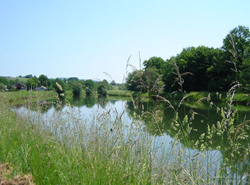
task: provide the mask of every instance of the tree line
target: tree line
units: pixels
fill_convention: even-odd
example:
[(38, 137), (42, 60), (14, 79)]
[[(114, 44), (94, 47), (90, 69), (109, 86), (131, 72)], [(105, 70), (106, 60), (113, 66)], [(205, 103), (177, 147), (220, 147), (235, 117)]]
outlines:
[[(246, 92), (250, 86), (250, 32), (248, 27), (242, 26), (238, 26), (230, 31), (223, 40), (223, 46), (219, 48), (208, 47), (204, 46), (184, 48), (181, 53), (166, 60), (155, 56), (148, 59), (143, 62), (144, 68), (141, 70), (134, 70), (133, 72), (129, 73), (126, 79), (125, 86), (128, 90), (146, 92), (153, 94), (157, 94), (165, 92), (184, 91), (201, 91), (218, 92), (227, 91), (237, 80)], [(79, 96), (84, 89), (87, 95), (100, 94), (98, 95), (106, 96), (108, 90), (112, 90), (115, 84), (118, 89), (124, 89), (124, 85), (117, 84), (113, 81), (110, 83), (106, 80), (98, 82), (91, 80), (79, 80), (77, 77), (49, 79), (46, 75), (43, 74), (38, 77), (31, 75), (19, 76), (28, 80), (24, 81), (28, 91), (37, 88), (35, 87), (43, 86), (47, 88), (47, 90), (55, 90), (59, 95), (64, 94), (65, 90), (71, 90), (75, 96)], [(0, 77), (0, 91), (6, 87), (10, 90), (14, 90), (12, 85), (19, 81), (18, 78), (14, 80), (3, 77)]]
[(244, 26), (238, 26), (229, 32), (223, 40), (223, 46), (219, 48), (208, 47), (204, 46), (184, 48), (181, 53), (174, 56), (169, 59), (165, 60), (160, 57), (152, 57), (143, 62), (144, 67), (143, 70), (135, 70), (127, 75), (126, 85), (129, 90), (154, 93), (171, 92), (182, 90), (180, 91), (207, 91), (212, 92), (223, 91), (227, 91), (236, 81), (239, 82), (245, 91), (250, 87), (250, 35), (249, 28)]
[(38, 77), (31, 75), (21, 76), (20, 76), (14, 80), (13, 79), (9, 79), (5, 77), (0, 77), (0, 91), (4, 89), (6, 85), (9, 91), (14, 91), (19, 89), (14, 88), (14, 84), (21, 81), (18, 78), (27, 79), (23, 81), (22, 82), (25, 85), (27, 90), (33, 90), (37, 88), (38, 87), (44, 86), (48, 90), (55, 90), (58, 94), (59, 96), (63, 96), (66, 90), (68, 91), (72, 91), (72, 92), (74, 96), (80, 96), (82, 91), (85, 91), (87, 96), (97, 95), (102, 96), (106, 96), (108, 90), (112, 90), (115, 84), (113, 80), (110, 84), (107, 80), (99, 81), (94, 81), (90, 79), (86, 80), (80, 80), (76, 77), (51, 79), (47, 77), (47, 76), (43, 74)]

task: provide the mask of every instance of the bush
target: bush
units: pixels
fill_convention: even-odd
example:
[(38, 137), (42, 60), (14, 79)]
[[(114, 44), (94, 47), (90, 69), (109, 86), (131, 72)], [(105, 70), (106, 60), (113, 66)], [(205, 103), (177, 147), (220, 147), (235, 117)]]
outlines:
[(98, 87), (97, 92), (98, 90), (98, 95), (101, 96), (105, 96), (103, 97), (107, 96), (107, 91), (104, 85), (102, 84)]
[(78, 84), (73, 84), (73, 86), (72, 90), (73, 96), (78, 97), (81, 95), (81, 86)]

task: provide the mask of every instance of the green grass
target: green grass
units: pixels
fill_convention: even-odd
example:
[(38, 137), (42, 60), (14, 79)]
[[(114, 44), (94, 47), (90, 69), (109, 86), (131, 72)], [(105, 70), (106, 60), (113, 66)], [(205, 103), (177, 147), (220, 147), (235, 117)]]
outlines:
[[(9, 103), (9, 98), (14, 97), (18, 100), (31, 95), (26, 92), (20, 92), (20, 94), (0, 93), (0, 161), (10, 163), (14, 168), (14, 173), (31, 173), (36, 184), (216, 184), (220, 182), (223, 184), (230, 184), (230, 180), (235, 174), (228, 171), (229, 167), (233, 169), (241, 169), (237, 165), (237, 161), (232, 155), (237, 155), (240, 150), (244, 160), (248, 160), (247, 155), (249, 147), (244, 147), (242, 143), (248, 138), (247, 132), (249, 131), (248, 122), (244, 122), (240, 126), (236, 127), (232, 124), (236, 118), (233, 114), (228, 118), (225, 116), (228, 110), (222, 108), (219, 112), (222, 112), (222, 120), (218, 120), (217, 125), (209, 128), (207, 133), (201, 134), (200, 139), (194, 143), (190, 143), (189, 138), (192, 128), (192, 121), (195, 114), (186, 115), (183, 120), (178, 117), (178, 109), (171, 123), (171, 129), (176, 130), (175, 141), (171, 143), (171, 147), (166, 150), (160, 150), (161, 156), (157, 151), (158, 146), (154, 150), (152, 145), (155, 138), (150, 136), (143, 130), (142, 115), (134, 115), (135, 118), (132, 124), (128, 126), (120, 117), (116, 110), (96, 111), (91, 120), (91, 124), (87, 125), (85, 121), (81, 119), (77, 111), (69, 106), (63, 109), (59, 109), (53, 114), (53, 118), (44, 122), (39, 115), (35, 116), (28, 112), (21, 117), (10, 110)], [(208, 145), (218, 135), (222, 137), (221, 142), (222, 149), (218, 149), (226, 155), (222, 158), (214, 159)], [(157, 125), (161, 120), (159, 110), (155, 110), (155, 112), (151, 112), (152, 124)], [(181, 145), (178, 138), (184, 138), (181, 142), (185, 142), (185, 146), (194, 145), (199, 149), (195, 153)], [(211, 175), (210, 168), (214, 165), (213, 160), (218, 160), (222, 164)], [(111, 113), (115, 114), (116, 119), (112, 119), (112, 117)], [(222, 136), (226, 134), (226, 139)], [(159, 146), (164, 148), (163, 144)]]
[(250, 94), (237, 93), (237, 95), (236, 93), (234, 99), (236, 102), (245, 103), (249, 103), (250, 101)]
[(53, 91), (16, 91), (14, 92), (5, 92), (1, 95), (5, 95), (6, 99), (11, 103), (19, 104), (26, 103), (27, 101), (31, 102), (32, 101), (36, 102), (38, 100), (55, 100), (56, 98), (56, 93)]
[(22, 83), (24, 83), (29, 79), (27, 78), (13, 77), (7, 77), (8, 80), (17, 80)]
[[(173, 99), (180, 100), (184, 97), (186, 97), (186, 100), (189, 101), (207, 101), (207, 98), (209, 98), (209, 101), (216, 102), (229, 102), (229, 99), (226, 92), (219, 93), (215, 92), (210, 93), (208, 92), (189, 92), (187, 93), (165, 93), (164, 96), (165, 97), (169, 99)], [(236, 93), (233, 99), (236, 103), (244, 104), (246, 105), (249, 101), (250, 103), (250, 96), (249, 94), (241, 93)]]
[[(141, 141), (137, 140), (128, 141), (124, 135), (124, 129), (119, 122), (112, 124), (113, 132), (110, 131), (110, 121), (105, 122), (110, 115), (100, 115), (97, 121), (100, 125), (94, 122), (89, 130), (86, 130), (85, 123), (79, 120), (74, 123), (74, 128), (71, 129), (66, 126), (64, 121), (59, 118), (52, 123), (53, 127), (49, 129), (37, 120), (32, 124), (29, 120), (29, 115), (24, 116), (26, 119), (21, 118), (13, 112), (9, 110), (8, 105), (4, 100), (4, 95), (0, 94), (1, 101), (0, 116), (0, 161), (9, 163), (15, 168), (15, 172), (31, 173), (36, 184), (129, 184), (148, 184), (151, 180), (151, 172), (148, 155), (150, 147), (145, 146), (148, 141), (146, 137), (141, 136)], [(133, 132), (129, 132), (129, 138), (135, 138), (140, 131)], [(60, 127), (60, 133), (57, 132)]]
[(148, 97), (148, 93), (142, 93), (133, 91), (125, 90), (111, 90), (107, 92), (107, 95), (112, 96), (128, 97), (136, 97), (140, 96), (141, 97)]

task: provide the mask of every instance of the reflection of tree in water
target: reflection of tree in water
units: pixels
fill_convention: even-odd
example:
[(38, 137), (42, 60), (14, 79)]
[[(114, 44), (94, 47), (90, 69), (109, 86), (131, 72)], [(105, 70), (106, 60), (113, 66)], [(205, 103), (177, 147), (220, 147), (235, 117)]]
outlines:
[(109, 100), (106, 98), (98, 98), (98, 99), (94, 97), (83, 97), (85, 98), (78, 97), (74, 97), (73, 95), (73, 97), (61, 100), (54, 102), (54, 107), (56, 110), (60, 110), (67, 105), (79, 107), (87, 106), (85, 107), (91, 108), (95, 105), (97, 104), (104, 108), (106, 107), (107, 103), (111, 101), (113, 104), (117, 101), (115, 100)]
[(72, 106), (81, 107), (85, 106), (89, 108), (92, 108), (96, 103), (96, 98), (92, 97), (86, 97), (82, 98), (78, 97), (71, 97), (73, 98), (68, 98), (67, 100), (70, 104)]
[[(194, 143), (199, 140), (201, 136), (204, 132), (206, 137), (208, 130), (208, 124), (210, 128), (217, 125), (217, 121), (222, 119), (219, 111), (218, 113), (215, 107), (209, 107), (209, 104), (202, 104), (203, 109), (199, 109), (199, 107), (192, 107), (183, 105), (179, 107), (178, 112), (178, 118), (179, 128), (173, 128), (172, 124), (176, 115), (175, 111), (169, 107), (167, 103), (159, 102), (141, 102), (135, 104), (131, 101), (127, 103), (127, 110), (130, 116), (134, 119), (139, 119), (144, 121), (146, 127), (146, 131), (152, 135), (160, 135), (165, 133), (174, 139), (178, 133), (178, 140), (179, 139), (184, 145), (186, 142), (186, 147), (195, 148)], [(218, 135), (214, 135), (212, 144), (207, 142), (209, 148), (215, 149), (223, 143), (223, 138), (227, 138), (227, 136)], [(238, 122), (242, 122), (245, 118), (245, 114), (238, 113), (237, 116)], [(183, 133), (188, 129), (188, 126), (192, 128), (191, 133), (187, 135), (183, 134), (179, 134), (179, 130), (181, 129)], [(178, 102), (171, 102), (174, 107), (178, 106)], [(185, 117), (189, 123), (189, 124), (182, 123)], [(194, 115), (194, 119), (191, 119), (192, 115)], [(206, 142), (206, 140), (203, 141)]]
[[(128, 114), (135, 119), (141, 120), (145, 123), (146, 131), (152, 135), (161, 135), (165, 133), (171, 137), (179, 140), (185, 147), (202, 151), (213, 150), (219, 150), (222, 155), (223, 164), (230, 166), (230, 171), (235, 174), (243, 175), (250, 168), (248, 167), (250, 158), (249, 149), (250, 137), (249, 126), (247, 131), (245, 131), (248, 136), (244, 139), (235, 137), (228, 129), (219, 135), (218, 132), (217, 123), (223, 119), (220, 111), (206, 103), (195, 107), (193, 102), (192, 106), (187, 103), (178, 108), (178, 116), (173, 109), (168, 107), (168, 103), (146, 102), (135, 103), (131, 101), (127, 103)], [(245, 113), (238, 112), (234, 121), (235, 127), (246, 120)], [(240, 147), (230, 145), (230, 142), (235, 142), (235, 144), (240, 144)], [(173, 123), (179, 124), (179, 127), (174, 127)], [(190, 134), (186, 131), (190, 128), (192, 128)], [(176, 123), (174, 118), (178, 117)], [(240, 141), (233, 141), (237, 138)], [(175, 106), (178, 104), (171, 104)]]
[(89, 108), (93, 107), (96, 103), (96, 98), (92, 97), (87, 97), (83, 99), (84, 103), (85, 106)]
[(98, 100), (98, 104), (103, 108), (105, 108), (108, 102), (107, 98), (103, 97), (99, 97)]

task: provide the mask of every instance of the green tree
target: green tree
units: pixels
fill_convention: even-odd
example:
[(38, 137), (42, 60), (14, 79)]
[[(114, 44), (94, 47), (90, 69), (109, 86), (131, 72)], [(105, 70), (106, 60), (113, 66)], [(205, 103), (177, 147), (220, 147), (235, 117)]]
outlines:
[(162, 80), (162, 75), (159, 74), (159, 70), (158, 70), (154, 67), (152, 68), (148, 68), (144, 73), (145, 78), (146, 82), (146, 91), (150, 93), (152, 95), (161, 94), (163, 89), (164, 84)]
[(80, 80), (76, 77), (70, 77), (69, 79), (68, 77), (68, 82), (71, 82), (78, 81)]
[(98, 95), (102, 97), (106, 97), (107, 95), (107, 91), (105, 86), (104, 83), (101, 83), (98, 87), (97, 89)]
[(2, 83), (6, 85), (8, 84), (8, 79), (4, 77), (0, 77), (0, 83)]
[(34, 79), (33, 78), (29, 78), (26, 82), (26, 84), (27, 90), (31, 90), (35, 88), (36, 87), (36, 83)]
[(154, 57), (156, 56), (152, 57), (148, 60), (145, 60), (143, 63), (145, 71), (148, 69), (152, 69), (152, 68), (156, 70), (156, 72), (160, 75), (165, 73), (166, 65), (166, 61), (164, 60), (160, 57)]
[[(175, 57), (171, 58), (167, 63), (166, 67), (166, 71), (163, 77), (163, 80), (166, 86), (166, 91), (178, 91), (180, 89), (177, 78), (180, 74), (182, 78), (182, 85), (183, 90), (188, 91), (215, 91), (224, 88), (224, 84), (225, 78), (219, 78), (222, 80), (221, 84), (213, 84), (213, 81), (218, 79), (218, 76), (222, 76), (224, 77), (228, 76), (227, 71), (223, 72), (223, 66), (224, 64), (222, 54), (222, 50), (218, 49), (211, 48), (203, 46), (196, 47), (198, 48), (192, 47), (186, 48), (179, 54)], [(175, 61), (176, 67), (173, 61)]]
[(116, 83), (113, 79), (110, 84), (113, 86), (117, 85), (116, 84)]
[(81, 89), (81, 84), (77, 83), (73, 83), (72, 86), (72, 92), (74, 97), (80, 97), (82, 88)]
[(24, 78), (28, 78), (29, 79), (34, 77), (30, 74), (29, 75), (25, 75)]
[(146, 91), (146, 87), (144, 71), (142, 70), (136, 70), (128, 74), (128, 77), (126, 79), (126, 86), (128, 90), (135, 91), (140, 91), (144, 92)]
[(13, 90), (13, 85), (18, 81), (14, 80), (8, 80), (7, 88), (10, 90)]
[(41, 74), (38, 78), (38, 81), (40, 86), (50, 87), (52, 83), (51, 80), (49, 80), (47, 76), (42, 74), (42, 76)]
[(150, 93), (151, 95), (153, 94), (157, 94), (161, 93), (164, 85), (162, 78), (163, 75), (166, 71), (167, 63), (160, 57), (152, 57), (148, 60), (145, 60), (143, 64), (144, 66), (144, 71), (145, 69), (144, 75), (146, 87), (146, 91)]
[(108, 90), (112, 90), (113, 88), (111, 84), (110, 85), (106, 79), (102, 80), (104, 81), (99, 82), (99, 85), (97, 86), (104, 85), (105, 89)]
[(89, 79), (90, 80), (86, 80), (85, 83), (86, 95), (89, 96), (95, 94), (96, 86), (94, 81)]
[(6, 85), (2, 83), (0, 83), (0, 92), (5, 90)]
[(232, 80), (236, 80), (238, 81), (245, 86), (249, 86), (250, 82), (249, 83), (250, 76), (249, 78), (250, 64), (250, 32), (248, 27), (243, 26), (239, 26), (231, 30), (228, 34), (223, 41), (223, 46), (222, 48), (225, 52), (225, 59), (230, 62), (231, 62), (231, 66), (230, 67), (232, 70), (233, 67), (234, 71), (231, 70), (231, 72)]
[(226, 54), (227, 58), (227, 59), (233, 61), (237, 56), (238, 67), (242, 67), (243, 60), (250, 57), (249, 49), (250, 45), (250, 32), (248, 27), (242, 26), (238, 26), (229, 32), (229, 33), (225, 38), (223, 41), (223, 48)]

